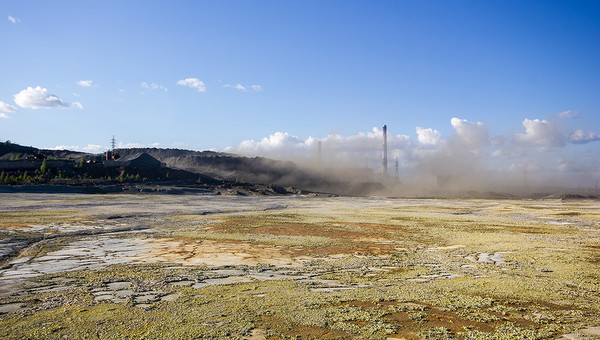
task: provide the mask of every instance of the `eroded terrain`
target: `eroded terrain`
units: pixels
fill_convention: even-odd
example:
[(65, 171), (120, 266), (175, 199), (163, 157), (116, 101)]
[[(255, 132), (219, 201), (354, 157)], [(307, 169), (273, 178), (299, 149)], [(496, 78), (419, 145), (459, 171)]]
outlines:
[(447, 339), (541, 339), (546, 338), (587, 339), (600, 337), (600, 201), (523, 200), (466, 200), (292, 197), (227, 197), (192, 195), (85, 195), (63, 194), (0, 194), (0, 338), (203, 338), (278, 339), (290, 338)]

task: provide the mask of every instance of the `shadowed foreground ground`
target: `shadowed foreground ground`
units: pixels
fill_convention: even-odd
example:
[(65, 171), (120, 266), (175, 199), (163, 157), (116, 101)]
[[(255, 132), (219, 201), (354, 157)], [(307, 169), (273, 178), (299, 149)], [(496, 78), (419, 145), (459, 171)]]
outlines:
[(0, 194), (0, 338), (206, 338), (282, 339), (287, 338), (393, 338), (526, 339), (553, 338), (584, 339), (600, 336), (600, 201), (527, 200), (416, 200), (371, 198), (239, 197), (138, 195)]

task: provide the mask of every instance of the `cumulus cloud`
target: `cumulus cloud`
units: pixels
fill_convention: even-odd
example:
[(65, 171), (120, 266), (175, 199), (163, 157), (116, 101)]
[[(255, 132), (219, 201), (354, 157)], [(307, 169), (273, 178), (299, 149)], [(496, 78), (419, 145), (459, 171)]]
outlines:
[(49, 93), (47, 89), (39, 86), (34, 87), (29, 87), (25, 89), (14, 95), (14, 100), (16, 104), (23, 108), (37, 109), (44, 108), (67, 108), (70, 106), (64, 102), (57, 96)]
[(185, 79), (179, 80), (178, 79), (177, 84), (183, 86), (197, 89), (198, 92), (204, 92), (206, 91), (206, 87), (203, 81), (200, 80), (196, 78), (187, 78)]
[(93, 84), (93, 80), (79, 80), (81, 81), (77, 81), (76, 84), (82, 87), (91, 87)]
[[(393, 173), (394, 160), (398, 159), (401, 182), (408, 187), (449, 190), (528, 190), (548, 185), (554, 187), (579, 185), (600, 175), (600, 162), (596, 159), (597, 151), (590, 151), (591, 145), (579, 154), (572, 145), (568, 148), (559, 148), (567, 143), (582, 144), (600, 140), (600, 135), (583, 130), (577, 130), (566, 136), (551, 121), (536, 119), (526, 119), (522, 121), (525, 132), (490, 138), (485, 123), (453, 118), (449, 122), (454, 131), (450, 136), (443, 136), (438, 130), (418, 127), (415, 140), (405, 135), (388, 133), (388, 173)], [(279, 131), (261, 139), (248, 139), (235, 146), (226, 147), (225, 151), (250, 156), (259, 156), (294, 161), (301, 165), (318, 165), (327, 168), (369, 168), (376, 174), (382, 174), (382, 129), (374, 128), (370, 131), (347, 135), (333, 133), (321, 138), (311, 137), (305, 138), (286, 132)], [(320, 141), (321, 153), (317, 152)], [(540, 146), (546, 152), (539, 152)]]
[[(257, 141), (253, 140), (245, 140), (236, 146), (228, 147), (224, 151), (248, 155), (256, 155), (301, 162), (313, 162), (317, 156), (317, 145), (321, 142), (323, 162), (326, 166), (337, 167), (349, 166), (354, 167), (364, 167), (365, 162), (371, 166), (377, 166), (381, 164), (382, 136), (382, 130), (373, 127), (371, 132), (365, 133), (361, 132), (348, 136), (344, 136), (334, 133), (322, 138), (309, 137), (304, 138), (285, 132), (276, 132)], [(405, 135), (396, 135), (388, 133), (388, 151), (390, 159), (404, 155), (411, 146), (410, 137)]]
[(569, 142), (575, 144), (584, 144), (595, 141), (600, 141), (600, 135), (598, 135), (593, 132), (586, 131), (582, 130), (576, 130), (569, 135)]
[(21, 21), (21, 20), (10, 15), (8, 17), (8, 21), (14, 24), (15, 24)]
[(245, 154), (263, 154), (273, 152), (273, 151), (287, 149), (285, 150), (304, 148), (305, 146), (304, 141), (297, 136), (284, 132), (276, 132), (268, 137), (264, 137), (261, 141), (247, 140), (242, 141), (238, 147), (228, 147), (225, 151), (231, 152), (233, 151)]
[(7, 114), (0, 112), (0, 118), (8, 119), (9, 117)]
[(417, 138), (418, 142), (424, 145), (430, 145), (434, 146), (439, 144), (441, 140), (442, 136), (440, 132), (436, 130), (430, 128), (426, 128), (416, 127)]
[(564, 146), (565, 144), (563, 135), (551, 121), (536, 119), (532, 120), (528, 119), (524, 119), (522, 124), (525, 128), (525, 133), (515, 135), (515, 142), (519, 145), (526, 146), (557, 147)]
[(0, 102), (0, 112), (5, 113), (13, 113), (17, 111), (16, 107), (13, 106), (8, 104), (1, 101)]
[(451, 124), (454, 129), (456, 135), (462, 142), (471, 146), (479, 146), (488, 143), (488, 135), (486, 127), (483, 122), (471, 122), (467, 120), (453, 117), (451, 120)]
[(144, 81), (139, 85), (143, 88), (149, 89), (151, 90), (155, 90), (159, 89), (165, 91), (165, 92), (169, 90), (165, 87), (159, 84), (154, 82), (150, 83), (148, 83)]

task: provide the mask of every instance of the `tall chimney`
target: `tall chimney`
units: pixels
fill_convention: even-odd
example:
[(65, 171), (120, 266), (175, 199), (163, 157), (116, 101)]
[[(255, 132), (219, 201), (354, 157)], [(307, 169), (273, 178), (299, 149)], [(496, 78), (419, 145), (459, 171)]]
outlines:
[(388, 175), (387, 148), (387, 127), (385, 124), (383, 127), (383, 159), (382, 163), (383, 167), (383, 174), (387, 176)]

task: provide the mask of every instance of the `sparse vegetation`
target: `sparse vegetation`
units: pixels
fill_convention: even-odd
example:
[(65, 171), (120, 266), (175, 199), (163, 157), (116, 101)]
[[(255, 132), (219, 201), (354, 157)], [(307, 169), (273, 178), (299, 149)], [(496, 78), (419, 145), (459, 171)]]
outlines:
[[(82, 195), (19, 195), (0, 202), (1, 245), (39, 239), (11, 257), (15, 264), (0, 273), (0, 280), (36, 268), (39, 272), (26, 286), (0, 289), (0, 314), (0, 338), (142, 338), (242, 338), (257, 333), (268, 339), (300, 338), (429, 339), (546, 339), (600, 325), (600, 278), (596, 267), (600, 258), (598, 202), (512, 201), (388, 200), (337, 198), (247, 198), (180, 196), (97, 196), (93, 201)], [(146, 228), (143, 234), (121, 228), (142, 225)], [(76, 268), (79, 260), (90, 268)], [(459, 208), (471, 214), (454, 214)]]

